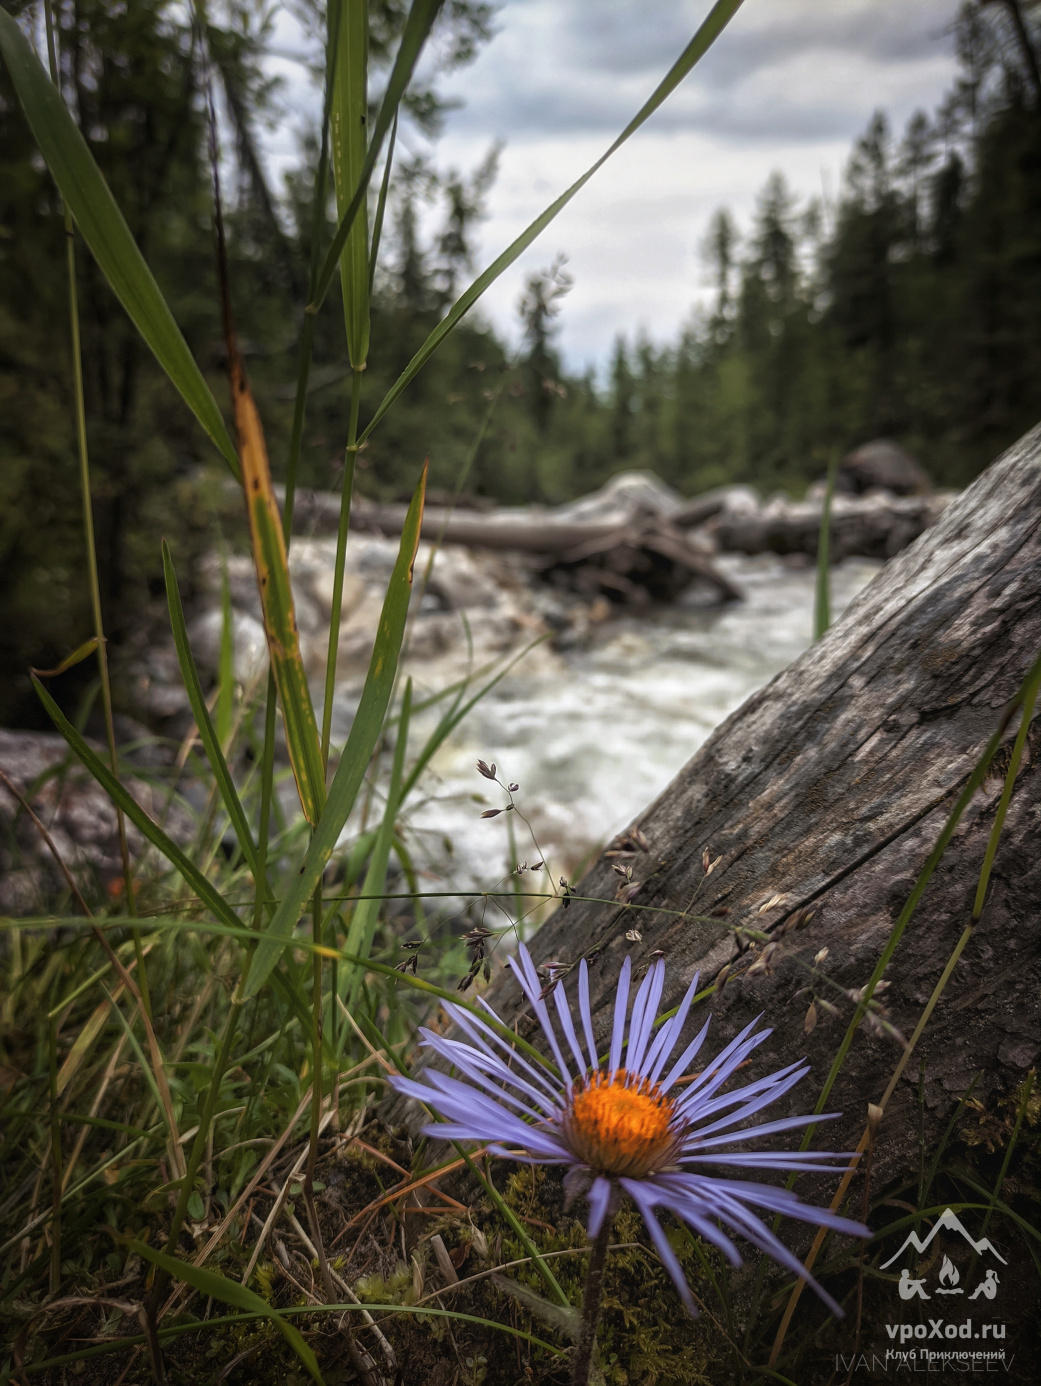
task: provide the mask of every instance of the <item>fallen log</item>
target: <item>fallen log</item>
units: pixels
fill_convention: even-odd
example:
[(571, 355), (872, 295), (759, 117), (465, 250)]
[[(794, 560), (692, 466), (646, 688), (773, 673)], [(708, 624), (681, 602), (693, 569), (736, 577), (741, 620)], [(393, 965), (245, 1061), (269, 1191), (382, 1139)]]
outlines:
[[(530, 944), (535, 961), (574, 992), (578, 959), (587, 957), (597, 1043), (608, 1034), (618, 969), (627, 954), (640, 975), (660, 951), (668, 967), (662, 1008), (676, 1005), (695, 971), (718, 991), (691, 1016), (690, 1034), (712, 1013), (712, 1054), (761, 1012), (774, 1032), (747, 1070), (749, 1081), (807, 1055), (813, 1070), (785, 1102), (792, 1113), (812, 1110), (865, 987), (962, 788), (1041, 648), (1041, 426), (1026, 436), (954, 501), (932, 529), (885, 567), (827, 635), (724, 722), (638, 822), (617, 837)], [(1040, 1035), (1036, 970), (1041, 940), (1041, 855), (1037, 851), (1041, 772), (1041, 734), (1032, 729), (1002, 831), (983, 912), (885, 1109), (875, 1137), (871, 1189), (877, 1196), (907, 1177), (915, 1188), (923, 1148), (930, 1156), (970, 1087), (978, 1120), (996, 1129), (1038, 1057)], [(971, 800), (888, 964), (879, 1008), (856, 1031), (825, 1108), (842, 1113), (813, 1139), (817, 1149), (853, 1150), (862, 1136), (869, 1103), (878, 1103), (968, 922), (1017, 726), (1012, 718), (993, 769)], [(536, 1033), (514, 980), (504, 970), (486, 998), (522, 1035)], [(803, 1177), (799, 1187), (826, 1201), (836, 1184)], [(858, 1174), (850, 1186), (857, 1211), (864, 1185)]]
[[(604, 596), (613, 602), (639, 605), (673, 601), (695, 582), (700, 582), (720, 603), (742, 599), (739, 589), (715, 566), (708, 551), (661, 514), (646, 513), (626, 521), (582, 521), (539, 510), (478, 514), (428, 506), (422, 521), (422, 538), (462, 546), (528, 555), (531, 571), (590, 600)], [(340, 501), (329, 493), (302, 492), (296, 503), (296, 527), (306, 532), (336, 532)], [(406, 506), (355, 500), (350, 520), (354, 531), (399, 534), (407, 512)]]
[[(830, 556), (833, 563), (852, 556), (886, 559), (893, 557), (936, 522), (951, 498), (950, 493), (910, 496), (898, 496), (878, 490), (865, 496), (834, 495), (832, 506), (830, 533)], [(747, 504), (721, 506), (706, 527), (721, 550), (754, 554), (770, 552), (782, 555), (800, 554), (816, 558), (820, 527), (822, 500), (818, 498), (797, 502), (778, 497), (758, 509)]]

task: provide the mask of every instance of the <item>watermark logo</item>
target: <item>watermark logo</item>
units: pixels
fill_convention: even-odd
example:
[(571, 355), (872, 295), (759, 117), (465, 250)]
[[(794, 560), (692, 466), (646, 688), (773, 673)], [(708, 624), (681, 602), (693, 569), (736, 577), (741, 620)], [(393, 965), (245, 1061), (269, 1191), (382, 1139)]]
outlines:
[[(1004, 1266), (1008, 1263), (988, 1238), (974, 1239), (952, 1209), (947, 1207), (923, 1239), (913, 1229), (896, 1253), (879, 1268), (884, 1270), (893, 1265), (909, 1248), (913, 1248), (921, 1257), (941, 1231), (960, 1235), (977, 1256), (993, 1257)], [(966, 1294), (966, 1287), (960, 1284), (961, 1274), (949, 1255), (944, 1253), (937, 1280), (930, 1291), (926, 1287), (926, 1276), (915, 1278), (908, 1267), (902, 1268), (897, 1286), (900, 1299), (906, 1301), (914, 1299), (929, 1300), (935, 1295), (960, 1296)], [(992, 1301), (997, 1295), (1000, 1278), (996, 1267), (982, 1267), (980, 1276), (968, 1296), (968, 1300), (975, 1300), (982, 1296)]]
[[(893, 1268), (889, 1281), (908, 1308), (895, 1321), (880, 1324), (886, 1336), (865, 1351), (835, 1356), (833, 1369), (851, 1381), (871, 1377), (900, 1380), (914, 1372), (932, 1373), (945, 1380), (964, 1373), (1009, 1373), (1015, 1358), (1011, 1343), (1006, 1347), (1006, 1323), (982, 1318), (988, 1303), (997, 1297), (1006, 1259), (986, 1236), (976, 1239), (949, 1206), (924, 1235), (912, 1230), (895, 1253), (879, 1267), (883, 1271)], [(896, 1267), (902, 1258), (906, 1261), (896, 1279)]]

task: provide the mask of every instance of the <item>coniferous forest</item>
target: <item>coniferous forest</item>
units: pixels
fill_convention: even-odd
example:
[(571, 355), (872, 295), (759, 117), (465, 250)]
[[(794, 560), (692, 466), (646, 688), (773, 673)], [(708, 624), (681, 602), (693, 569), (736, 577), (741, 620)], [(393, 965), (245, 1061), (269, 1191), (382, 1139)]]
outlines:
[[(358, 490), (375, 498), (406, 494), (424, 455), (430, 457), (432, 490), (451, 491), (480, 434), (464, 490), (505, 503), (559, 502), (591, 489), (620, 468), (649, 468), (686, 494), (736, 480), (796, 492), (822, 472), (827, 455), (884, 434), (909, 447), (941, 486), (962, 486), (1041, 415), (1041, 88), (1035, 6), (968, 3), (949, 41), (957, 45), (959, 76), (938, 110), (918, 113), (901, 132), (879, 110), (851, 151), (841, 190), (831, 204), (794, 200), (779, 169), (762, 189), (752, 225), (741, 226), (721, 207), (701, 247), (714, 298), (670, 344), (619, 336), (606, 382), (567, 373), (553, 344), (571, 280), (560, 257), (529, 282), (519, 307), (524, 346), (513, 354), (476, 311), (445, 342), (359, 457)], [(266, 426), (276, 478), (287, 454), (312, 218), (314, 147), (301, 148), (299, 169), (275, 187), (260, 155), (261, 133), (279, 107), (263, 63), (270, 23), (236, 0), (212, 8), (206, 20), (206, 66), (187, 12), (162, 0), (64, 0), (55, 6), (66, 94), (89, 145), (219, 399), (225, 396), (213, 235), (207, 100), (218, 110), (232, 291), (244, 353)], [(21, 670), (57, 662), (88, 628), (88, 594), (79, 576), (82, 550), (61, 205), (8, 82), (0, 70), (0, 668), (0, 723), (39, 719)], [(175, 539), (185, 554), (211, 546), (221, 524), (220, 464), (132, 328), (88, 254), (78, 264), (88, 426), (103, 597), (115, 643), (161, 584), (160, 535)], [(474, 233), (496, 175), (496, 148), (473, 170), (440, 168), (434, 139), (429, 156), (397, 155), (387, 187), (383, 238), (374, 280), (372, 350), (361, 401), (361, 423), (472, 275)], [(351, 386), (337, 309), (330, 305), (317, 321), (300, 482), (335, 488), (341, 474)], [(442, 63), (464, 64), (494, 31), (493, 6), (461, 0), (446, 9)], [(372, 5), (373, 63), (392, 48), (405, 12), (394, 0)], [(411, 91), (404, 120), (434, 137), (445, 116), (433, 87)], [(303, 0), (302, 21), (319, 24)]]

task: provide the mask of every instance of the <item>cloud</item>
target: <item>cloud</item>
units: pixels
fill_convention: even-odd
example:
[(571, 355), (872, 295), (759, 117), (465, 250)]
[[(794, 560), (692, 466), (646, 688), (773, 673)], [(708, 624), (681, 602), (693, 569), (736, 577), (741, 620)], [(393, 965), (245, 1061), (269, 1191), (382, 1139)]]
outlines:
[[(957, 0), (828, 0), (775, 0), (758, 5), (750, 1), (736, 15), (719, 40), (653, 120), (658, 128), (713, 129), (721, 138), (770, 139), (781, 133), (809, 140), (847, 128), (873, 106), (869, 94), (884, 70), (887, 93), (904, 100), (916, 92), (932, 94), (938, 72), (950, 70), (950, 44), (942, 42), (954, 19)], [(529, 134), (617, 132), (687, 44), (706, 8), (686, 0), (657, 0), (652, 10), (628, 0), (598, 0), (592, 12), (588, 0), (516, 0), (499, 11), (500, 32), (475, 65), (446, 82), (444, 91), (464, 98), (466, 105), (453, 119), (458, 130), (485, 127), (490, 117), (515, 140)]]
[[(479, 310), (510, 338), (518, 333), (516, 307), (526, 276), (565, 251), (576, 285), (562, 307), (560, 346), (570, 368), (605, 362), (616, 334), (644, 331), (658, 341), (672, 340), (706, 290), (698, 248), (713, 210), (726, 204), (747, 228), (758, 192), (771, 171), (782, 170), (799, 199), (837, 190), (852, 142), (878, 107), (886, 110), (897, 132), (917, 107), (933, 111), (955, 74), (951, 30), (961, 0), (747, 0), (712, 49), (643, 129), (611, 160), (519, 261), (485, 294)], [(487, 265), (556, 196), (599, 156), (651, 93), (708, 12), (707, 0), (506, 0), (496, 15), (497, 34), (471, 65), (439, 81), (442, 94), (463, 104), (449, 115), (434, 157), (442, 167), (473, 168), (496, 136), (507, 140), (485, 221), (478, 230), (477, 263)], [(289, 110), (315, 118), (321, 95), (300, 69), (284, 63)], [(269, 137), (269, 159), (276, 170), (296, 162), (292, 119)], [(289, 20), (278, 29), (284, 47), (300, 46)]]

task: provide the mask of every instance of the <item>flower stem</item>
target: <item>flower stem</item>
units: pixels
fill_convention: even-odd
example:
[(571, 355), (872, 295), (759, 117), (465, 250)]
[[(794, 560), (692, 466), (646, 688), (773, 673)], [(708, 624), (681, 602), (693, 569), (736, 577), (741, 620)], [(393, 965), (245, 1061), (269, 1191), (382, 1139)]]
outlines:
[(604, 1272), (613, 1219), (606, 1217), (600, 1231), (590, 1248), (590, 1258), (584, 1290), (580, 1334), (572, 1364), (571, 1386), (587, 1386), (590, 1377), (595, 1341), (595, 1334), (602, 1298)]

